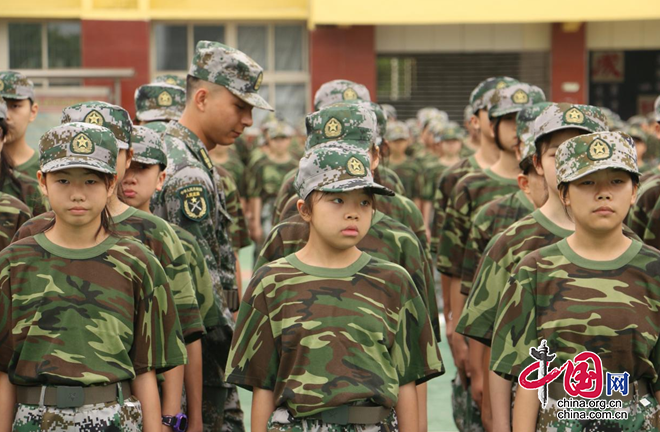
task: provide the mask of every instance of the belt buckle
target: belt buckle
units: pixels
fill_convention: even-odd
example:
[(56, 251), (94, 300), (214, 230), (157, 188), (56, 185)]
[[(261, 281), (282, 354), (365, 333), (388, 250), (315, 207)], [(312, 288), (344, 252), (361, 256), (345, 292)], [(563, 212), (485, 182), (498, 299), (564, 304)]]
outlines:
[(80, 407), (84, 405), (84, 391), (83, 387), (71, 387), (61, 386), (56, 388), (56, 408), (75, 408)]
[(341, 425), (345, 425), (349, 424), (349, 406), (345, 405), (329, 410), (325, 411), (321, 413), (321, 418), (324, 423), (328, 423)]

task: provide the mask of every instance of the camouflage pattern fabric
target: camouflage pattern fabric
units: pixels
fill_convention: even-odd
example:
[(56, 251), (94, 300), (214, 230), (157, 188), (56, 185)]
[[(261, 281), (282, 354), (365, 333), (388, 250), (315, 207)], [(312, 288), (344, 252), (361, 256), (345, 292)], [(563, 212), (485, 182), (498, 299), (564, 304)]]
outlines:
[(185, 107), (186, 97), (185, 90), (179, 86), (162, 83), (144, 84), (137, 88), (134, 96), (137, 120), (144, 122), (178, 120), (181, 116)]
[[(153, 254), (144, 246), (133, 240), (111, 236), (93, 248), (72, 251), (53, 244), (42, 233), (10, 245), (0, 253), (0, 371), (7, 373), (13, 385), (73, 385), (83, 386), (119, 383), (151, 370), (163, 371), (184, 364), (187, 359), (182, 333), (164, 271)], [(49, 319), (32, 321), (27, 326), (24, 320), (35, 314)]]
[(104, 102), (96, 101), (90, 101), (77, 104), (65, 108), (62, 112), (61, 123), (63, 124), (77, 122), (87, 123), (108, 128), (114, 134), (117, 141), (117, 145), (120, 150), (131, 148), (131, 143), (132, 123), (129, 113), (122, 107)]
[(296, 133), (295, 129), (284, 121), (277, 121), (267, 128), (265, 135), (267, 139), (286, 138), (292, 138)]
[(395, 107), (389, 104), (380, 104), (384, 112), (386, 113), (388, 120), (397, 120), (397, 111)]
[(625, 128), (624, 132), (633, 138), (638, 139), (644, 142), (648, 141), (649, 136), (647, 133), (641, 125), (630, 125)]
[(424, 173), (421, 165), (415, 160), (407, 156), (406, 160), (401, 163), (395, 163), (390, 160), (388, 164), (388, 168), (395, 172), (403, 184), (405, 194), (408, 198), (415, 199), (422, 197), (422, 191), (424, 187)]
[[(393, 408), (398, 400), (398, 387), (413, 382), (421, 383), (444, 373), (444, 368), (425, 306), (407, 272), (400, 266), (377, 259), (363, 253), (355, 263), (343, 269), (330, 269), (306, 266), (293, 254), (262, 267), (254, 275), (240, 308), (236, 332), (227, 366), (227, 380), (250, 389), (255, 387), (273, 390), (275, 406), (287, 408), (293, 417), (303, 417), (353, 402), (370, 400), (384, 407)], [(351, 375), (354, 379), (349, 388), (345, 384), (345, 377)], [(370, 336), (365, 337), (365, 331), (375, 336), (380, 342)]]
[(163, 74), (155, 77), (154, 83), (163, 83), (174, 86), (177, 86), (185, 90), (186, 88), (186, 79), (174, 74)]
[(487, 103), (488, 114), (490, 118), (495, 118), (502, 117), (508, 114), (520, 112), (522, 109), (533, 106), (535, 104), (545, 102), (546, 98), (544, 92), (538, 87), (524, 83), (515, 83), (503, 88), (495, 89)]
[[(561, 365), (583, 351), (590, 351), (600, 356), (604, 372), (620, 373), (629, 372), (631, 382), (644, 378), (653, 383), (652, 392), (660, 390), (660, 381), (656, 382), (660, 365), (660, 346), (657, 342), (659, 336), (660, 322), (656, 307), (660, 297), (660, 275), (656, 269), (656, 263), (660, 257), (660, 251), (633, 240), (627, 251), (612, 261), (590, 261), (576, 254), (564, 239), (557, 243), (531, 253), (521, 260), (502, 296), (501, 307), (495, 326), (491, 355), (491, 370), (506, 377), (515, 377), (535, 360), (529, 355), (529, 349), (540, 345), (541, 340), (545, 339), (551, 352), (557, 356), (553, 363)], [(578, 330), (588, 328), (587, 332)]]
[(11, 242), (16, 232), (20, 227), (32, 217), (30, 210), (23, 202), (10, 195), (0, 192), (0, 251), (6, 248)]
[(284, 178), (288, 173), (297, 168), (298, 162), (292, 159), (286, 162), (275, 162), (267, 157), (262, 159), (252, 166), (248, 168), (250, 174), (247, 183), (248, 198), (260, 198), (264, 201), (272, 200), (274, 203)]
[(364, 85), (346, 80), (335, 80), (324, 83), (317, 91), (314, 97), (314, 110), (318, 111), (323, 108), (341, 101), (347, 101), (360, 100), (370, 102), (371, 100), (369, 91)]
[(27, 176), (27, 177), (35, 179), (37, 178), (37, 173), (40, 169), (39, 155), (36, 150), (35, 153), (25, 162), (19, 165), (14, 166), (14, 172), (17, 172)]
[(387, 128), (386, 133), (384, 138), (387, 141), (408, 140), (411, 138), (409, 129), (405, 123), (400, 121), (396, 121), (387, 123)]
[(422, 129), (426, 127), (430, 121), (435, 120), (446, 124), (449, 120), (447, 113), (438, 109), (434, 107), (425, 107), (417, 111), (416, 115), (417, 123)]
[(495, 90), (505, 88), (520, 81), (509, 77), (504, 76), (502, 77), (491, 77), (481, 82), (471, 93), (469, 101), (473, 114), (475, 114), (481, 109), (487, 109), (487, 104), (492, 94)]
[(330, 143), (315, 147), (308, 151), (300, 161), (299, 169), (294, 183), (300, 197), (305, 200), (312, 191), (331, 192), (344, 192), (359, 189), (367, 189), (374, 194), (394, 196), (394, 192), (374, 182), (370, 168), (370, 161), (369, 154), (360, 148), (346, 143), (338, 142), (334, 145)]
[[(431, 263), (426, 251), (413, 232), (406, 226), (377, 210), (374, 214), (371, 226), (367, 234), (357, 245), (358, 249), (382, 260), (398, 264), (408, 272), (428, 308), (435, 334), (440, 339), (439, 311), (436, 301), (435, 287)], [(263, 246), (254, 266), (255, 271), (268, 263), (287, 256), (300, 250), (306, 245), (309, 237), (309, 224), (304, 221), (300, 215), (294, 215), (273, 228)]]
[(628, 227), (648, 244), (657, 248), (660, 246), (660, 238), (654, 242), (655, 238), (659, 236), (645, 238), (646, 229), (649, 228), (649, 234), (656, 232), (651, 217), (656, 204), (660, 198), (660, 174), (656, 174), (645, 181), (639, 188), (636, 203), (631, 207), (627, 222)]
[(14, 71), (4, 71), (0, 73), (0, 98), (22, 100), (29, 99), (34, 100), (34, 86), (32, 82), (23, 75)]
[(526, 165), (528, 166), (532, 161), (531, 159), (536, 152), (535, 139), (535, 133), (534, 126), (536, 118), (552, 103), (548, 102), (540, 102), (524, 108), (518, 112), (516, 119), (516, 129), (517, 135), (520, 140), (520, 167), (524, 170)]
[(437, 268), (441, 273), (455, 277), (461, 277), (462, 269), (462, 261), (470, 229), (476, 213), (482, 206), (495, 199), (518, 190), (518, 185), (516, 179), (506, 179), (495, 174), (488, 168), (487, 170), (466, 175), (457, 184), (450, 197), (442, 230), (443, 234), (439, 244)]
[(571, 182), (595, 172), (606, 169), (620, 169), (635, 175), (640, 176), (637, 166), (637, 155), (634, 142), (628, 135), (620, 132), (602, 132), (584, 135), (570, 139), (561, 144), (557, 150), (555, 157), (558, 184)]
[(376, 143), (379, 133), (377, 116), (368, 104), (348, 103), (329, 106), (307, 116), (306, 122), (307, 137), (304, 150), (308, 150), (319, 145), (337, 142), (345, 143), (359, 147), (365, 150), (370, 150)]
[(134, 126), (131, 137), (134, 153), (132, 161), (148, 165), (159, 165), (164, 169), (167, 165), (167, 156), (165, 152), (164, 145), (159, 134), (152, 130), (143, 126)]
[(224, 405), (224, 417), (222, 426), (219, 432), (245, 432), (244, 419), (244, 414), (241, 407), (239, 395), (237, 387), (234, 385), (226, 383), (225, 386), (227, 390), (227, 396)]
[[(642, 240), (649, 245), (657, 248), (660, 244), (660, 199), (654, 203), (654, 204), (647, 216), (648, 220), (643, 230)], [(641, 221), (634, 221), (635, 228), (641, 230)], [(633, 218), (640, 213), (633, 207), (632, 211), (635, 211)], [(649, 181), (647, 183), (649, 188), (653, 187), (653, 182)]]
[(243, 52), (218, 42), (206, 41), (199, 41), (196, 46), (195, 53), (188, 74), (199, 79), (223, 86), (240, 99), (257, 108), (272, 111), (274, 110), (258, 93), (263, 80), (263, 68)]
[(88, 405), (75, 409), (60, 409), (53, 407), (41, 407), (34, 405), (19, 404), (13, 426), (13, 432), (93, 432), (102, 431), (125, 432), (142, 432), (142, 410), (140, 402), (136, 397), (132, 396), (124, 401), (122, 406), (117, 401), (104, 404)]
[(42, 193), (37, 180), (19, 172), (14, 171), (14, 176), (17, 181), (16, 183), (7, 177), (0, 188), (0, 192), (14, 197), (25, 203), (32, 214), (37, 215), (47, 212), (50, 208), (49, 203)]
[(241, 197), (247, 197), (247, 190), (246, 167), (241, 161), (236, 152), (230, 150), (230, 155), (226, 163), (216, 163), (216, 166), (220, 166), (230, 174), (234, 182)]
[(425, 201), (433, 201), (434, 199), (439, 182), (442, 175), (448, 167), (442, 164), (437, 157), (435, 158), (428, 158), (423, 167), (423, 185), (421, 197)]
[(311, 419), (303, 417), (296, 418), (291, 415), (287, 409), (281, 407), (276, 409), (270, 418), (267, 425), (268, 431), (273, 432), (394, 432), (399, 430), (398, 423), (394, 410), (392, 410), (390, 415), (381, 422), (376, 424), (355, 424), (341, 425), (323, 422), (322, 420)]
[(658, 96), (655, 101), (654, 104), (654, 108), (655, 120), (658, 122), (660, 122), (660, 96)]
[(476, 213), (470, 231), (464, 252), (461, 277), (461, 294), (468, 296), (471, 290), (477, 267), (488, 244), (495, 236), (534, 211), (533, 205), (521, 190), (496, 199), (485, 205)]
[[(120, 215), (113, 217), (114, 230), (117, 235), (139, 241), (155, 254), (165, 271), (168, 283), (168, 287), (175, 301), (176, 309), (183, 331), (184, 338), (187, 343), (195, 341), (203, 335), (204, 329), (192, 282), (192, 278), (188, 268), (187, 258), (183, 246), (169, 224), (160, 218), (134, 208), (130, 208)], [(54, 220), (55, 214), (51, 211), (31, 219), (20, 228), (14, 237), (16, 241), (42, 233)]]
[(167, 122), (161, 121), (153, 121), (145, 124), (144, 123), (144, 127), (146, 127), (150, 129), (159, 134), (163, 134), (165, 131), (167, 127)]
[(434, 218), (431, 228), (431, 250), (432, 254), (437, 255), (439, 244), (444, 223), (447, 205), (452, 191), (460, 179), (469, 173), (482, 171), (477, 163), (475, 158), (472, 156), (458, 162), (444, 171), (440, 178), (433, 201)]
[[(658, 432), (660, 428), (660, 406), (653, 395), (649, 394), (641, 397), (637, 395), (633, 401), (624, 401), (621, 409), (611, 410), (610, 411), (628, 412), (628, 420), (595, 420), (591, 421), (569, 420), (558, 420), (557, 413), (562, 410), (557, 407), (557, 400), (549, 397), (547, 407), (539, 411), (536, 432), (562, 432), (585, 431), (625, 431)], [(585, 409), (576, 408), (572, 411), (585, 411)]]
[(432, 122), (429, 126), (433, 135), (435, 141), (437, 142), (453, 140), (461, 140), (465, 139), (465, 132), (461, 126), (454, 122), (444, 123), (436, 122)]
[(155, 195), (151, 202), (152, 210), (155, 214), (181, 227), (195, 236), (204, 252), (204, 256), (212, 278), (218, 304), (227, 305), (220, 297), (225, 290), (236, 294), (235, 267), (235, 257), (229, 235), (231, 219), (226, 209), (226, 203), (221, 179), (214, 167), (202, 142), (188, 129), (176, 122), (172, 122), (168, 126), (164, 137), (168, 154), (167, 176), (163, 189)]
[(539, 114), (534, 123), (535, 143), (542, 137), (553, 132), (566, 129), (577, 129), (585, 131), (589, 133), (604, 132), (608, 131), (606, 117), (600, 109), (589, 105), (583, 105), (564, 103), (552, 103)]
[(401, 180), (395, 172), (389, 168), (381, 164), (375, 169), (374, 177), (377, 183), (381, 184), (389, 189), (393, 191), (397, 194), (403, 195), (405, 191)]
[(204, 327), (208, 330), (212, 329), (219, 325), (224, 324), (224, 320), (220, 309), (220, 305), (216, 304), (213, 289), (213, 285), (208, 268), (204, 259), (204, 255), (195, 237), (190, 233), (174, 224), (170, 224), (181, 243), (185, 252), (187, 264), (192, 278), (192, 282), (199, 311)]
[(215, 168), (220, 176), (225, 194), (226, 200), (227, 211), (232, 219), (229, 230), (233, 248), (235, 252), (252, 244), (249, 234), (247, 222), (241, 204), (241, 195), (230, 173), (220, 166), (216, 166)]
[(460, 375), (457, 374), (455, 378), (451, 381), (451, 387), (452, 395), (451, 399), (452, 407), (452, 413), (455, 424), (459, 432), (483, 432), (484, 430), (481, 419), (481, 413), (479, 407), (472, 398), (470, 388), (465, 389), (462, 384), (460, 379)]

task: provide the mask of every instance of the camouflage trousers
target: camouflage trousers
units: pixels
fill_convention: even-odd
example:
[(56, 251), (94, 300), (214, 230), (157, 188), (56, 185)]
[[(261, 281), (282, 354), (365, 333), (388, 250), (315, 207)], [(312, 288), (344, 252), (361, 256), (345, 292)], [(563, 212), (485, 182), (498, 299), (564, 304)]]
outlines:
[(484, 430), (482, 423), (480, 411), (476, 403), (471, 396), (471, 391), (469, 385), (465, 390), (461, 383), (460, 377), (458, 373), (452, 382), (452, 406), (454, 421), (459, 432), (483, 432)]
[(204, 432), (245, 432), (245, 427), (243, 421), (244, 415), (241, 408), (237, 387), (231, 384), (224, 384), (221, 386), (204, 386), (202, 400), (202, 416)]
[(13, 426), (13, 432), (142, 432), (142, 409), (139, 401), (134, 396), (125, 400), (122, 406), (117, 402), (110, 402), (102, 404), (87, 405), (73, 409), (62, 409), (44, 406), (19, 404)]
[(326, 423), (319, 419), (294, 418), (286, 408), (280, 407), (275, 410), (271, 416), (267, 426), (268, 432), (393, 432), (398, 431), (398, 425), (396, 415), (394, 409), (382, 422), (375, 424), (358, 424), (342, 425)]
[(628, 418), (624, 420), (596, 419), (584, 420), (574, 420), (558, 419), (559, 411), (580, 411), (590, 413), (594, 412), (594, 408), (559, 408), (555, 399), (549, 398), (546, 408), (539, 411), (536, 432), (656, 432), (660, 431), (660, 407), (653, 394), (648, 394), (640, 398), (634, 397), (632, 401), (623, 402), (623, 408), (606, 410), (610, 412), (624, 412), (628, 414)]

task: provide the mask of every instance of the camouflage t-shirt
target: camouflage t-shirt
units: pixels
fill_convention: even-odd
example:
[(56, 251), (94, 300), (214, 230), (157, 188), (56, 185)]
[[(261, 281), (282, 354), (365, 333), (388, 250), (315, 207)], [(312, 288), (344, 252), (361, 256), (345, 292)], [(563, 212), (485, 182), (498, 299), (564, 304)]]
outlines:
[(156, 258), (147, 248), (133, 240), (111, 236), (95, 247), (75, 250), (62, 248), (49, 241), (43, 233), (12, 244), (0, 253), (0, 371), (7, 373), (14, 385), (52, 385), (83, 386), (114, 383), (131, 379), (150, 370), (161, 372), (186, 363), (186, 353), (182, 334), (164, 272)]
[(458, 162), (445, 170), (440, 177), (433, 201), (434, 216), (431, 227), (431, 251), (433, 255), (437, 254), (440, 239), (445, 217), (445, 213), (449, 198), (453, 189), (461, 178), (466, 175), (473, 172), (482, 171), (477, 163), (475, 158), (472, 156)]
[(270, 158), (266, 157), (261, 159), (251, 167), (247, 184), (248, 198), (261, 198), (263, 202), (270, 201), (274, 201), (282, 184), (284, 177), (298, 166), (298, 162), (292, 159), (286, 162), (273, 162)]
[(467, 296), (470, 292), (477, 267), (488, 244), (496, 235), (534, 211), (533, 205), (521, 190), (504, 196), (492, 201), (481, 208), (477, 213), (472, 224), (466, 245), (463, 259), (461, 281), (461, 293)]
[(519, 263), (502, 297), (502, 311), (496, 323), (491, 356), (491, 369), (508, 378), (517, 377), (521, 370), (535, 361), (529, 354), (529, 349), (540, 345), (541, 340), (545, 339), (551, 352), (557, 355), (551, 367), (561, 365), (583, 351), (590, 351), (600, 356), (604, 372), (629, 373), (632, 382), (644, 377), (653, 383), (653, 392), (660, 390), (660, 380), (656, 381), (660, 367), (660, 314), (656, 311), (660, 299), (660, 272), (657, 264), (660, 260), (660, 251), (634, 240), (627, 251), (613, 261), (591, 261), (580, 256), (571, 249), (565, 239), (557, 243), (530, 254)]
[(14, 167), (15, 172), (19, 172), (25, 175), (30, 178), (37, 179), (37, 173), (40, 169), (39, 151), (35, 151), (33, 155), (25, 162), (21, 164)]
[(424, 182), (424, 175), (422, 167), (415, 159), (410, 157), (400, 163), (389, 162), (388, 168), (395, 172), (401, 181), (403, 185), (406, 197), (413, 199), (421, 198)]
[[(439, 313), (436, 300), (434, 279), (430, 260), (426, 252), (414, 234), (410, 229), (379, 211), (375, 211), (371, 226), (367, 234), (357, 246), (360, 250), (373, 256), (402, 266), (411, 276), (424, 301), (428, 308), (435, 333), (439, 341), (440, 333)], [(287, 256), (300, 250), (306, 245), (309, 237), (309, 224), (303, 220), (300, 215), (294, 215), (273, 228), (265, 242), (255, 264), (255, 271), (268, 263)]]
[(15, 183), (8, 178), (5, 179), (4, 183), (0, 189), (0, 191), (15, 197), (24, 202), (28, 207), (33, 215), (37, 216), (50, 210), (50, 208), (47, 200), (43, 195), (36, 179), (16, 171), (13, 172), (14, 176), (18, 182), (18, 184)]
[(10, 195), (0, 192), (0, 250), (4, 249), (11, 243), (14, 236), (21, 226), (32, 217), (29, 209), (25, 203)]
[(275, 406), (287, 408), (294, 417), (306, 416), (356, 401), (369, 401), (392, 409), (397, 403), (399, 386), (413, 382), (420, 383), (442, 374), (444, 368), (424, 304), (406, 271), (397, 265), (380, 260), (363, 253), (355, 263), (343, 269), (328, 269), (305, 265), (293, 254), (260, 268), (253, 277), (242, 302), (227, 367), (227, 381), (249, 389), (256, 387), (273, 391)]
[(501, 233), (484, 255), (476, 271), (473, 287), (470, 292), (456, 328), (457, 332), (490, 346), (501, 294), (507, 284), (512, 271), (515, 267), (526, 255), (543, 247), (554, 243), (572, 234), (572, 231), (561, 228), (550, 220), (539, 210), (535, 210), (532, 214), (520, 220)]
[(233, 153), (230, 149), (228, 160), (224, 163), (216, 164), (216, 166), (220, 166), (230, 173), (234, 181), (239, 192), (241, 197), (247, 197), (247, 183), (245, 173), (246, 168), (240, 160), (238, 154), (234, 151)]
[[(191, 277), (184, 248), (179, 239), (168, 223), (158, 217), (131, 207), (120, 215), (113, 217), (114, 230), (117, 235), (139, 241), (146, 246), (155, 254), (163, 268), (168, 279), (168, 287), (171, 291), (174, 299), (186, 342), (190, 343), (200, 338), (204, 333), (204, 328)], [(50, 225), (55, 218), (55, 214), (51, 211), (32, 218), (19, 229), (14, 238), (15, 241), (41, 233)]]
[(167, 176), (163, 189), (152, 198), (151, 207), (154, 214), (181, 227), (195, 236), (202, 250), (213, 281), (214, 289), (218, 297), (224, 294), (226, 302), (218, 298), (215, 299), (220, 304), (231, 309), (238, 306), (237, 286), (235, 278), (236, 260), (229, 234), (231, 219), (227, 211), (222, 181), (213, 164), (204, 145), (194, 133), (178, 122), (170, 122), (163, 136), (168, 152)]
[(437, 157), (432, 157), (424, 163), (423, 168), (424, 172), (423, 179), (423, 187), (421, 197), (424, 201), (433, 201), (439, 184), (440, 179), (443, 173), (448, 167), (442, 164)]
[(241, 195), (230, 173), (222, 167), (216, 166), (216, 169), (221, 178), (225, 196), (227, 211), (232, 218), (229, 228), (230, 235), (234, 251), (237, 251), (252, 244), (249, 234), (247, 223), (241, 203)]
[(445, 214), (445, 218), (442, 231), (442, 237), (439, 244), (437, 269), (442, 273), (454, 277), (461, 277), (464, 252), (472, 223), (477, 211), (484, 205), (491, 201), (500, 197), (518, 191), (517, 180), (504, 178), (499, 176), (488, 169), (484, 171), (472, 173), (465, 176), (460, 180), (453, 190)]
[[(660, 175), (653, 175), (639, 187), (637, 199), (634, 205), (631, 207), (627, 222), (628, 227), (636, 233), (640, 238), (644, 238), (645, 232), (650, 222), (650, 217), (653, 210), (660, 197)], [(660, 239), (647, 239), (652, 242), (646, 244), (649, 244), (657, 248), (660, 244)]]

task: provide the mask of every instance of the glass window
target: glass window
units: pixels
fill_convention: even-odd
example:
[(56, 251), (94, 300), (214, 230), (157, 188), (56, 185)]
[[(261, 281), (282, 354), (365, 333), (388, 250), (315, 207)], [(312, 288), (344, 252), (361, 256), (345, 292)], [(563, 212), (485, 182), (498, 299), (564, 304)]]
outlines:
[(275, 112), (278, 118), (288, 121), (290, 124), (295, 125), (299, 124), (300, 119), (306, 114), (305, 103), (306, 92), (305, 91), (305, 84), (281, 84), (276, 85)]
[(81, 66), (81, 28), (80, 23), (49, 23), (47, 26), (48, 48), (48, 68), (75, 68)]
[(187, 29), (185, 25), (178, 25), (156, 24), (155, 27), (156, 51), (156, 58), (157, 70), (163, 71), (188, 70), (188, 52)]
[(239, 50), (243, 51), (259, 64), (262, 68), (266, 69), (268, 68), (267, 55), (267, 26), (244, 26), (242, 25), (238, 27), (237, 41)]
[(303, 71), (303, 27), (299, 25), (279, 25), (275, 27), (275, 70), (288, 71)]
[(10, 58), (9, 67), (13, 69), (25, 68), (29, 69), (34, 68), (38, 69), (43, 67), (42, 62), (42, 37), (41, 39), (42, 24), (38, 23), (9, 23), (8, 27), (9, 37), (9, 46)]
[(225, 27), (221, 25), (195, 25), (193, 30), (194, 38), (194, 42), (193, 47), (195, 47), (200, 40), (205, 40), (214, 41), (222, 43), (225, 43)]

